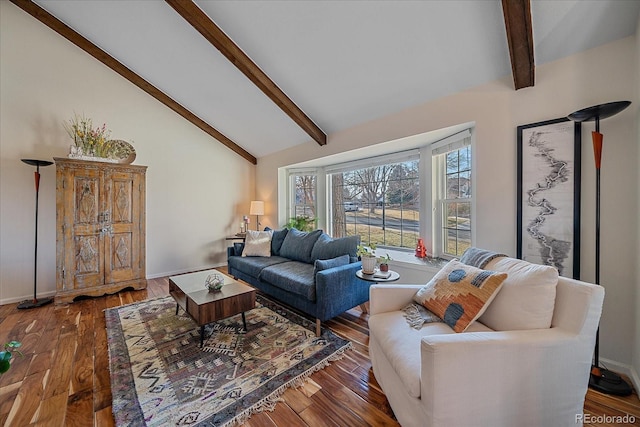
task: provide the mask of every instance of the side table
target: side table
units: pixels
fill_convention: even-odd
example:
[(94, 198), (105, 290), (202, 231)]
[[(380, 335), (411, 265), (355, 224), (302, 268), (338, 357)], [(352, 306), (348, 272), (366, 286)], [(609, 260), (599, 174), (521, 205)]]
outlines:
[(382, 283), (393, 282), (399, 280), (400, 276), (396, 271), (389, 270), (390, 275), (387, 278), (383, 277), (376, 277), (376, 274), (365, 274), (361, 269), (356, 272), (357, 277), (363, 280), (372, 282), (376, 283)]

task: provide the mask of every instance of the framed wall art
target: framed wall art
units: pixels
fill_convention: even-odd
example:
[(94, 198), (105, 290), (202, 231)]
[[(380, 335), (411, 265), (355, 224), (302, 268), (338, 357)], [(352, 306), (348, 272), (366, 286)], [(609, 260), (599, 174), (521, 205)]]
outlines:
[(562, 276), (579, 279), (580, 275), (580, 197), (581, 125), (566, 118), (552, 120), (524, 125), (517, 127), (517, 257), (532, 263), (555, 266)]

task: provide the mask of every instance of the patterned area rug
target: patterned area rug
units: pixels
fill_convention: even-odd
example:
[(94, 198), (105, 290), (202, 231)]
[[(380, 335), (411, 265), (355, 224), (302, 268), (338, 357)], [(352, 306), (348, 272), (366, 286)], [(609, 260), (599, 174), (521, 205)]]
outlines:
[(289, 387), (302, 385), (308, 376), (342, 357), (352, 344), (325, 329), (321, 337), (315, 337), (314, 323), (258, 295), (256, 308), (246, 313), (247, 333), (243, 331), (241, 314), (206, 326), (204, 348), (199, 347), (199, 328), (182, 309), (176, 316), (176, 302), (170, 297), (142, 302), (106, 310), (106, 314), (113, 403), (112, 408), (117, 426), (231, 426), (243, 423), (254, 413), (273, 409), (281, 394)]

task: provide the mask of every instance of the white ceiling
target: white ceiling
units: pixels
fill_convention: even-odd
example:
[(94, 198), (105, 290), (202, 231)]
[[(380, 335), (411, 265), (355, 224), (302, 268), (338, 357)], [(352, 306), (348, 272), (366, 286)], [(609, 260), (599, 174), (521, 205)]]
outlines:
[[(453, 93), (509, 75), (511, 71), (500, 0), (475, 1), (221, 1), (195, 0), (201, 9), (328, 135), (330, 145), (332, 133)], [(165, 2), (157, 0), (114, 1), (110, 0), (35, 0), (38, 4), (161, 90), (256, 157), (267, 155), (312, 139), (301, 129)], [(639, 0), (563, 0), (551, 1), (531, 0), (536, 66), (636, 33), (640, 6)]]

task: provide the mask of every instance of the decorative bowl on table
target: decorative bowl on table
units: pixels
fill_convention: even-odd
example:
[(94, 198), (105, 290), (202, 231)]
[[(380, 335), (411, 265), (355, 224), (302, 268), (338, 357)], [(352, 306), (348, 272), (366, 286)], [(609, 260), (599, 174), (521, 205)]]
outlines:
[(219, 292), (224, 285), (224, 277), (220, 274), (214, 273), (209, 275), (208, 275), (205, 281), (205, 287), (211, 292)]

